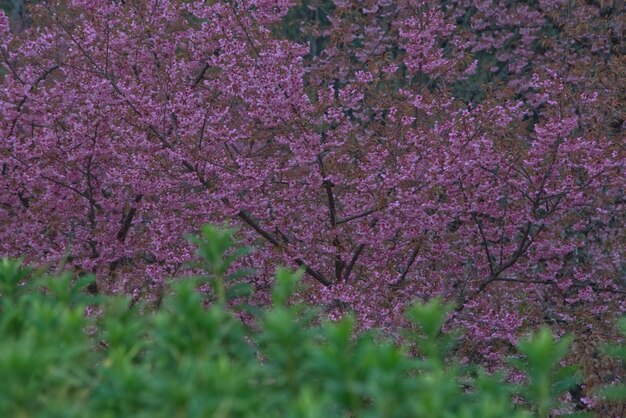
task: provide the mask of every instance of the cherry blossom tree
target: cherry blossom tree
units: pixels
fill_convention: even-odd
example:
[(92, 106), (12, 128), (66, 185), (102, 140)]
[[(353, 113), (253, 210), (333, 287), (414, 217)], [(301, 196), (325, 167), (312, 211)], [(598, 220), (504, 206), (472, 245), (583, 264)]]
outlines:
[[(97, 273), (99, 290), (151, 295), (158, 293), (164, 277), (181, 273), (194, 254), (182, 236), (206, 222), (236, 221), (243, 239), (257, 249), (245, 262), (256, 268), (255, 282), (260, 299), (277, 264), (304, 267), (310, 284), (302, 296), (327, 307), (331, 318), (354, 311), (363, 327), (382, 326), (391, 332), (402, 323), (402, 310), (408, 300), (441, 295), (458, 303), (450, 323), (467, 327), (477, 354), (490, 361), (515, 342), (521, 330), (547, 320), (567, 330), (579, 307), (599, 317), (624, 310), (623, 248), (614, 237), (624, 219), (624, 152), (619, 117), (604, 111), (618, 103), (618, 89), (611, 90), (602, 83), (617, 76), (614, 61), (620, 57), (610, 40), (580, 50), (570, 46), (566, 29), (555, 35), (556, 47), (542, 54), (535, 44), (551, 21), (556, 1), (509, 10), (488, 5), (511, 2), (343, 1), (308, 2), (248, 0), (224, 1), (125, 1), (57, 0), (32, 7), (33, 26), (21, 32), (12, 31), (6, 17), (0, 17), (0, 62), (4, 70), (0, 99), (0, 225), (0, 252), (47, 262), (62, 260), (79, 271)], [(575, 69), (563, 70), (559, 60), (571, 57)], [(603, 78), (589, 72), (596, 65), (606, 69)], [(497, 71), (488, 72), (492, 53), (497, 61)], [(479, 88), (480, 96), (461, 93)], [(525, 30), (526, 20), (539, 28)]]

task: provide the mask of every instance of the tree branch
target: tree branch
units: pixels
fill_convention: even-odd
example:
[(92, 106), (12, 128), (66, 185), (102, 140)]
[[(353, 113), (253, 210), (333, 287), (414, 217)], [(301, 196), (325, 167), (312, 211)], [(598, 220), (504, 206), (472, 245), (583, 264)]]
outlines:
[(347, 267), (343, 276), (343, 281), (347, 281), (354, 267), (356, 262), (359, 257), (365, 246), (365, 244), (360, 244), (357, 248), (352, 257)]
[[(133, 206), (130, 209), (128, 213), (124, 218), (121, 227), (116, 236), (118, 241), (123, 242), (125, 239), (132, 224), (133, 219), (137, 212), (137, 208)], [(135, 203), (139, 203), (142, 199), (143, 195), (139, 194), (134, 198)]]
[(472, 217), (476, 223), (477, 224), (482, 241), (488, 263), (489, 268), (491, 276), (494, 276), (494, 272), (493, 263), (490, 253), (487, 239), (486, 238), (484, 231), (482, 227), (482, 223), (477, 219), (476, 213), (472, 213)]
[[(527, 284), (555, 285), (557, 285), (557, 281), (551, 280), (525, 279), (510, 277), (496, 277), (489, 280), (481, 285), (481, 289), (484, 289), (488, 284), (499, 281), (502, 282), (507, 282)], [(593, 291), (598, 292), (606, 293), (625, 294), (626, 296), (626, 291), (617, 289), (614, 289), (598, 286), (592, 283), (574, 283), (569, 286), (575, 288), (581, 288), (590, 287)]]
[(203, 78), (206, 72), (210, 67), (211, 66), (207, 63), (206, 62), (194, 80), (193, 85), (193, 86), (197, 86)]
[(240, 218), (260, 235), (274, 246), (276, 247), (280, 247), (280, 243), (269, 233), (260, 227), (260, 225), (250, 217), (247, 213), (243, 211), (238, 211), (240, 212), (236, 215)]
[(345, 218), (339, 219), (336, 221), (336, 225), (339, 225), (345, 223), (367, 216), (376, 212), (382, 210), (382, 208), (377, 207), (368, 210), (359, 214), (353, 215)]
[(421, 246), (420, 244), (417, 244), (412, 253), (407, 264), (401, 273), (399, 279), (391, 284), (392, 287), (396, 287), (400, 285), (405, 279), (411, 267), (415, 261), (418, 254), (420, 250)]
[[(277, 247), (281, 247), (281, 244), (271, 234), (266, 231), (254, 220), (246, 213), (243, 211), (238, 212), (238, 217), (244, 221), (248, 225), (253, 229), (260, 235), (274, 246)], [(322, 274), (308, 266), (304, 261), (297, 257), (294, 261), (300, 267), (304, 267), (307, 274), (314, 278), (323, 285), (327, 287), (331, 286), (331, 282), (326, 279)]]

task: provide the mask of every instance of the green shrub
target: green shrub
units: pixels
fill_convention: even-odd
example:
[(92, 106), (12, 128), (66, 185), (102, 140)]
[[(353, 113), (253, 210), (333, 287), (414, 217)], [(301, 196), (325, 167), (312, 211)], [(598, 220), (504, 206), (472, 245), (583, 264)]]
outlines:
[[(606, 400), (620, 402), (626, 402), (626, 383), (622, 383), (603, 388), (599, 392), (600, 396)], [(626, 367), (626, 345), (612, 344), (604, 348), (605, 353), (621, 361), (622, 367)], [(618, 321), (618, 329), (626, 338), (626, 317)], [(622, 409), (623, 412), (625, 409)]]
[[(558, 366), (568, 347), (569, 339), (555, 340), (546, 329), (519, 344), (520, 356), (512, 364), (528, 376), (525, 385), (507, 384), (501, 375), (489, 375), (481, 369), (461, 366), (448, 355), (454, 344), (454, 337), (440, 332), (449, 308), (438, 300), (412, 305), (406, 312), (421, 332), (407, 337), (423, 356), (412, 357), (407, 346), (395, 344), (371, 331), (356, 335), (351, 317), (337, 322), (323, 322), (311, 307), (289, 302), (302, 273), (279, 268), (272, 294), (272, 306), (257, 312), (255, 326), (246, 326), (236, 314), (243, 308), (227, 302), (250, 290), (236, 282), (244, 272), (229, 273), (235, 260), (247, 250), (235, 249), (234, 230), (204, 226), (200, 237), (193, 238), (207, 274), (171, 282), (171, 288), (158, 310), (143, 309), (125, 297), (111, 296), (96, 298), (83, 291), (93, 278), (74, 279), (69, 273), (54, 278), (24, 266), (20, 261), (4, 259), (0, 264), (0, 417), (151, 417), (461, 417), (547, 417), (550, 410), (558, 407), (557, 400), (575, 381), (575, 370)], [(208, 283), (214, 288), (215, 300), (207, 308), (198, 286)], [(88, 306), (102, 313), (85, 316)]]

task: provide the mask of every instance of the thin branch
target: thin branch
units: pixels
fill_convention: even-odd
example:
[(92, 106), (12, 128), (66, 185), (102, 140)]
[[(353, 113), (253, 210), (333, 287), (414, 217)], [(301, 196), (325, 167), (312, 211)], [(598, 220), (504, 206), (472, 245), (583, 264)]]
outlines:
[[(266, 231), (244, 211), (240, 211), (237, 216), (258, 233), (275, 247), (283, 247), (271, 234)], [(331, 287), (331, 282), (327, 279), (320, 273), (309, 266), (300, 258), (297, 258), (293, 261), (300, 267), (304, 267), (307, 274), (314, 278), (323, 285), (327, 287)]]
[(494, 273), (493, 262), (490, 253), (487, 239), (482, 226), (482, 222), (479, 221), (475, 213), (472, 213), (472, 217), (477, 224), (482, 241), (490, 272), (491, 276), (494, 277)]
[(544, 229), (545, 225), (540, 225), (538, 229), (533, 236), (530, 235), (530, 231), (532, 224), (529, 221), (523, 237), (516, 251), (511, 257), (508, 262), (500, 266), (494, 276), (497, 276), (515, 264), (520, 257), (525, 254), (525, 253), (532, 244), (541, 231)]
[(352, 257), (347, 267), (343, 276), (343, 281), (347, 281), (354, 267), (356, 262), (359, 257), (365, 246), (365, 244), (359, 244), (357, 248)]
[(321, 156), (319, 154), (317, 158), (320, 169), (321, 174), (324, 179), (322, 183), (325, 189), (327, 196), (328, 201), (330, 222), (332, 227), (334, 227), (337, 225), (336, 214), (336, 207), (334, 195), (332, 189), (334, 185), (330, 180), (326, 179), (326, 174)]
[(418, 243), (411, 254), (411, 255), (407, 264), (401, 273), (401, 274), (398, 280), (392, 283), (391, 286), (396, 287), (400, 285), (405, 279), (409, 271), (416, 259), (421, 247), (421, 244)]
[(318, 271), (314, 270), (305, 263), (300, 259), (299, 258), (294, 260), (299, 267), (303, 267), (305, 268), (305, 272), (317, 280), (323, 285), (327, 287), (331, 287), (331, 284), (325, 277), (321, 275)]
[(256, 53), (256, 57), (260, 57), (260, 53), (258, 49), (249, 34), (242, 22), (236, 10), (235, 6), (231, 4), (231, 6), (232, 10), (237, 22), (243, 31), (248, 42), (255, 52)]
[(329, 206), (329, 214), (331, 226), (333, 227), (337, 226), (335, 201), (332, 190), (333, 184), (330, 180), (324, 180), (323, 183), (327, 195)]
[(338, 225), (352, 221), (369, 215), (379, 211), (383, 209), (382, 207), (377, 207), (368, 210), (359, 214), (354, 215), (343, 218), (336, 220), (336, 225)]
[(206, 62), (194, 80), (193, 85), (194, 87), (198, 85), (203, 78), (206, 72), (210, 67), (211, 66), (207, 63)]
[(271, 234), (266, 231), (244, 211), (238, 211), (240, 212), (236, 215), (269, 242), (276, 247), (280, 247), (281, 245)]
[[(553, 280), (525, 279), (518, 278), (512, 277), (497, 277), (491, 279), (487, 282), (483, 283), (480, 287), (484, 289), (488, 284), (498, 281), (503, 282), (507, 282), (527, 284), (555, 285), (557, 285), (557, 282)], [(581, 288), (590, 287), (593, 291), (605, 293), (625, 294), (626, 296), (626, 291), (622, 290), (603, 287), (588, 283), (574, 283), (569, 286), (575, 288)]]
[(332, 242), (335, 248), (335, 276), (337, 280), (341, 280), (343, 275), (343, 271), (345, 267), (345, 263), (340, 254), (341, 246), (339, 238), (336, 235), (334, 230), (336, 226), (336, 206), (334, 194), (332, 189), (334, 185), (330, 180), (326, 178), (326, 174), (321, 155), (318, 155), (317, 160), (319, 164), (320, 172), (324, 179), (322, 183), (325, 189), (327, 196), (331, 229), (334, 236)]
[[(37, 87), (39, 83), (43, 81), (53, 72), (57, 69), (60, 68), (59, 65), (55, 65), (45, 70), (45, 71), (37, 78), (29, 89), (29, 94)], [(28, 95), (25, 95), (19, 103), (18, 103), (16, 111), (18, 114), (13, 121), (10, 131), (8, 136), (10, 137), (13, 133), (18, 120), (21, 113), (22, 108), (26, 101), (27, 101)]]
[[(125, 239), (128, 233), (134, 217), (138, 209), (134, 206), (130, 208), (128, 214), (124, 218), (121, 227), (116, 236), (117, 240), (123, 242)], [(136, 204), (142, 200), (143, 196), (142, 194), (137, 194), (134, 200)]]
[(58, 185), (66, 188), (72, 191), (88, 200), (89, 200), (89, 196), (87, 195), (83, 192), (74, 187), (63, 182), (50, 177), (46, 175), (40, 175), (41, 177), (54, 183)]

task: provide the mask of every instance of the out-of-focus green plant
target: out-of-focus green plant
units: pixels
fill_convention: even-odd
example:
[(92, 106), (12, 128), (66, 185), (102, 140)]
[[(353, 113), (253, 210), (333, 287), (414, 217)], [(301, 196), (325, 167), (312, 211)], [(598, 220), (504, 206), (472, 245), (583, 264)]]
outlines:
[[(599, 394), (603, 399), (614, 402), (621, 402), (626, 403), (626, 383), (622, 382), (621, 384), (617, 384), (601, 388)], [(621, 362), (622, 367), (626, 367), (626, 344), (611, 344), (603, 348), (606, 355), (608, 355), (617, 359)], [(626, 339), (626, 316), (618, 322), (618, 329), (624, 336)]]
[(225, 226), (219, 227), (208, 224), (200, 227), (200, 235), (189, 235), (188, 240), (197, 246), (197, 254), (201, 260), (197, 266), (202, 268), (207, 274), (193, 278), (198, 281), (209, 283), (214, 291), (218, 303), (223, 304), (239, 297), (249, 295), (252, 291), (251, 285), (239, 280), (250, 273), (247, 269), (240, 269), (233, 271), (233, 264), (241, 257), (250, 253), (251, 248), (243, 246), (237, 246), (234, 236), (236, 229)]
[(24, 266), (20, 260), (1, 259), (0, 264), (0, 417), (78, 417), (83, 415), (81, 405), (90, 397), (90, 389), (84, 384), (90, 380), (97, 366), (97, 358), (86, 329), (91, 321), (83, 314), (89, 300), (84, 290), (93, 278), (84, 278), (76, 281), (68, 274), (57, 277), (46, 277)]
[(521, 358), (511, 359), (511, 363), (527, 376), (527, 382), (519, 388), (519, 392), (532, 407), (537, 417), (547, 418), (552, 410), (557, 406), (557, 400), (578, 382), (580, 378), (574, 366), (561, 367), (560, 363), (567, 353), (571, 342), (571, 337), (566, 337), (556, 340), (548, 328), (544, 328), (519, 343), (517, 347), (523, 356)]
[[(513, 364), (526, 374), (527, 382), (518, 386), (506, 383), (501, 374), (489, 374), (475, 367), (463, 367), (451, 357), (455, 336), (441, 331), (450, 307), (437, 300), (410, 306), (406, 313), (419, 332), (407, 336), (421, 356), (410, 356), (408, 345), (394, 343), (373, 332), (355, 333), (353, 319), (348, 317), (336, 322), (324, 321), (314, 310), (293, 300), (302, 272), (279, 268), (272, 294), (272, 306), (259, 310), (254, 327), (244, 325), (231, 301), (232, 289), (242, 274), (232, 271), (238, 257), (248, 250), (237, 250), (232, 229), (204, 226), (199, 237), (194, 238), (206, 275), (173, 281), (161, 307), (152, 311), (119, 296), (92, 298), (84, 290), (93, 278), (49, 277), (14, 260), (0, 261), (0, 417), (309, 417), (408, 417), (449, 418), (546, 417), (557, 405), (556, 399), (576, 381), (574, 371), (558, 365), (566, 352), (570, 339), (557, 340), (545, 329), (519, 344), (520, 356)], [(197, 289), (207, 281), (213, 288), (216, 298), (207, 308), (204, 294)], [(96, 313), (86, 316), (86, 309)]]

